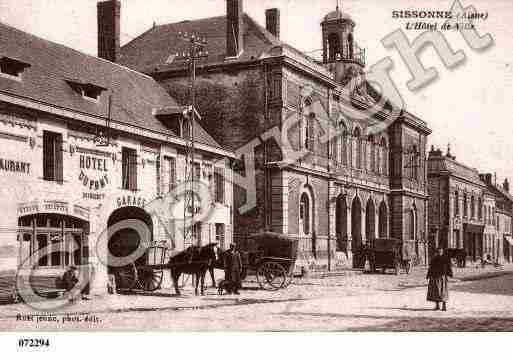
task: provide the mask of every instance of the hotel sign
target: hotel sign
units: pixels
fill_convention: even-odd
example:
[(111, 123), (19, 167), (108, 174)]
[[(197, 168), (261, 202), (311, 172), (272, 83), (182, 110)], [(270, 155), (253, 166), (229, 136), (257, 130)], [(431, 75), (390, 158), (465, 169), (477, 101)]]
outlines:
[[(80, 173), (78, 177), (79, 180), (88, 191), (98, 191), (104, 189), (110, 182), (108, 175), (107, 159), (99, 157), (81, 154), (79, 157), (80, 165)], [(84, 198), (95, 199), (101, 199), (104, 197), (96, 193), (92, 193), (84, 193)]]

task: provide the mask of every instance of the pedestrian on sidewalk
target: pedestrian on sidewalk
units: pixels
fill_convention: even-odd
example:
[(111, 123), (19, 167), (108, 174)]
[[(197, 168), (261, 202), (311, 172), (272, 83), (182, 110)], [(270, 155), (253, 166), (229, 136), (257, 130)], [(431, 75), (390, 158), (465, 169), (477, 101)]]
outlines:
[(440, 301), (442, 304), (442, 310), (446, 312), (446, 304), (449, 298), (448, 277), (453, 277), (453, 275), (450, 258), (444, 254), (443, 248), (438, 248), (437, 253), (432, 259), (429, 265), (428, 272), (426, 278), (428, 279), (427, 300), (429, 301), (436, 302), (435, 310), (440, 310)]
[(239, 290), (241, 287), (241, 277), (242, 263), (240, 253), (237, 249), (236, 245), (232, 243), (229, 248), (229, 250), (225, 252), (224, 258), (225, 278), (226, 281), (233, 283), (234, 294), (239, 294)]

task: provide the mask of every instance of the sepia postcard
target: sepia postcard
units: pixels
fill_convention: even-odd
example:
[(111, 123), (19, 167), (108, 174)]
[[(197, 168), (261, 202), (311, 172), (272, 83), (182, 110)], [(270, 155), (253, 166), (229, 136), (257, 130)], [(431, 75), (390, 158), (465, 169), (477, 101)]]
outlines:
[(43, 332), (225, 332), (512, 332), (513, 326), (513, 169), (511, 165), (513, 129), (513, 2), (509, 0), (188, 0), (0, 0), (0, 330), (15, 335), (18, 350), (52, 346)]

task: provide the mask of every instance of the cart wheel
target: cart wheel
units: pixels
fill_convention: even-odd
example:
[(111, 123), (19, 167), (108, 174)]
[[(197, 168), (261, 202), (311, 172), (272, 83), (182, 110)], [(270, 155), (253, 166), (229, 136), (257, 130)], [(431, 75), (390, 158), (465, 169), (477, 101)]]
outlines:
[(137, 276), (137, 272), (134, 262), (128, 265), (120, 268), (116, 271), (115, 277), (116, 283), (116, 288), (127, 290), (131, 290), (135, 288), (138, 280)]
[(257, 269), (257, 280), (261, 288), (267, 290), (277, 290), (283, 287), (287, 279), (287, 273), (283, 266), (280, 263), (268, 261), (261, 264)]
[(157, 270), (149, 268), (138, 268), (138, 283), (140, 288), (146, 291), (151, 292), (155, 291), (160, 288), (163, 280), (163, 270)]

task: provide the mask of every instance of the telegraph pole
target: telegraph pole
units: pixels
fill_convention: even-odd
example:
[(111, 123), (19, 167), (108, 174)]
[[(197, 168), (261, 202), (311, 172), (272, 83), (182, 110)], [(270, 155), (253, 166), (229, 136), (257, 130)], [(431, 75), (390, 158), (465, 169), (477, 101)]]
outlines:
[[(194, 220), (195, 212), (195, 175), (194, 171), (195, 167), (195, 150), (194, 127), (196, 116), (196, 70), (197, 62), (202, 59), (208, 57), (208, 51), (205, 50), (207, 43), (205, 38), (202, 38), (193, 33), (179, 32), (180, 39), (188, 42), (188, 50), (184, 52), (176, 54), (176, 58), (182, 59), (190, 68), (191, 94), (191, 104), (184, 112), (184, 117), (190, 119), (190, 127), (184, 127), (182, 122), (182, 133), (184, 128), (190, 128), (190, 133), (182, 136), (187, 139), (186, 158), (185, 172), (189, 177), (185, 179), (189, 187), (185, 192), (184, 201), (184, 225), (186, 222), (187, 212), (187, 208), (191, 208), (191, 226), (189, 230), (184, 227), (184, 245), (188, 243), (192, 244), (195, 237), (195, 224)], [(190, 163), (190, 171), (187, 171)]]

